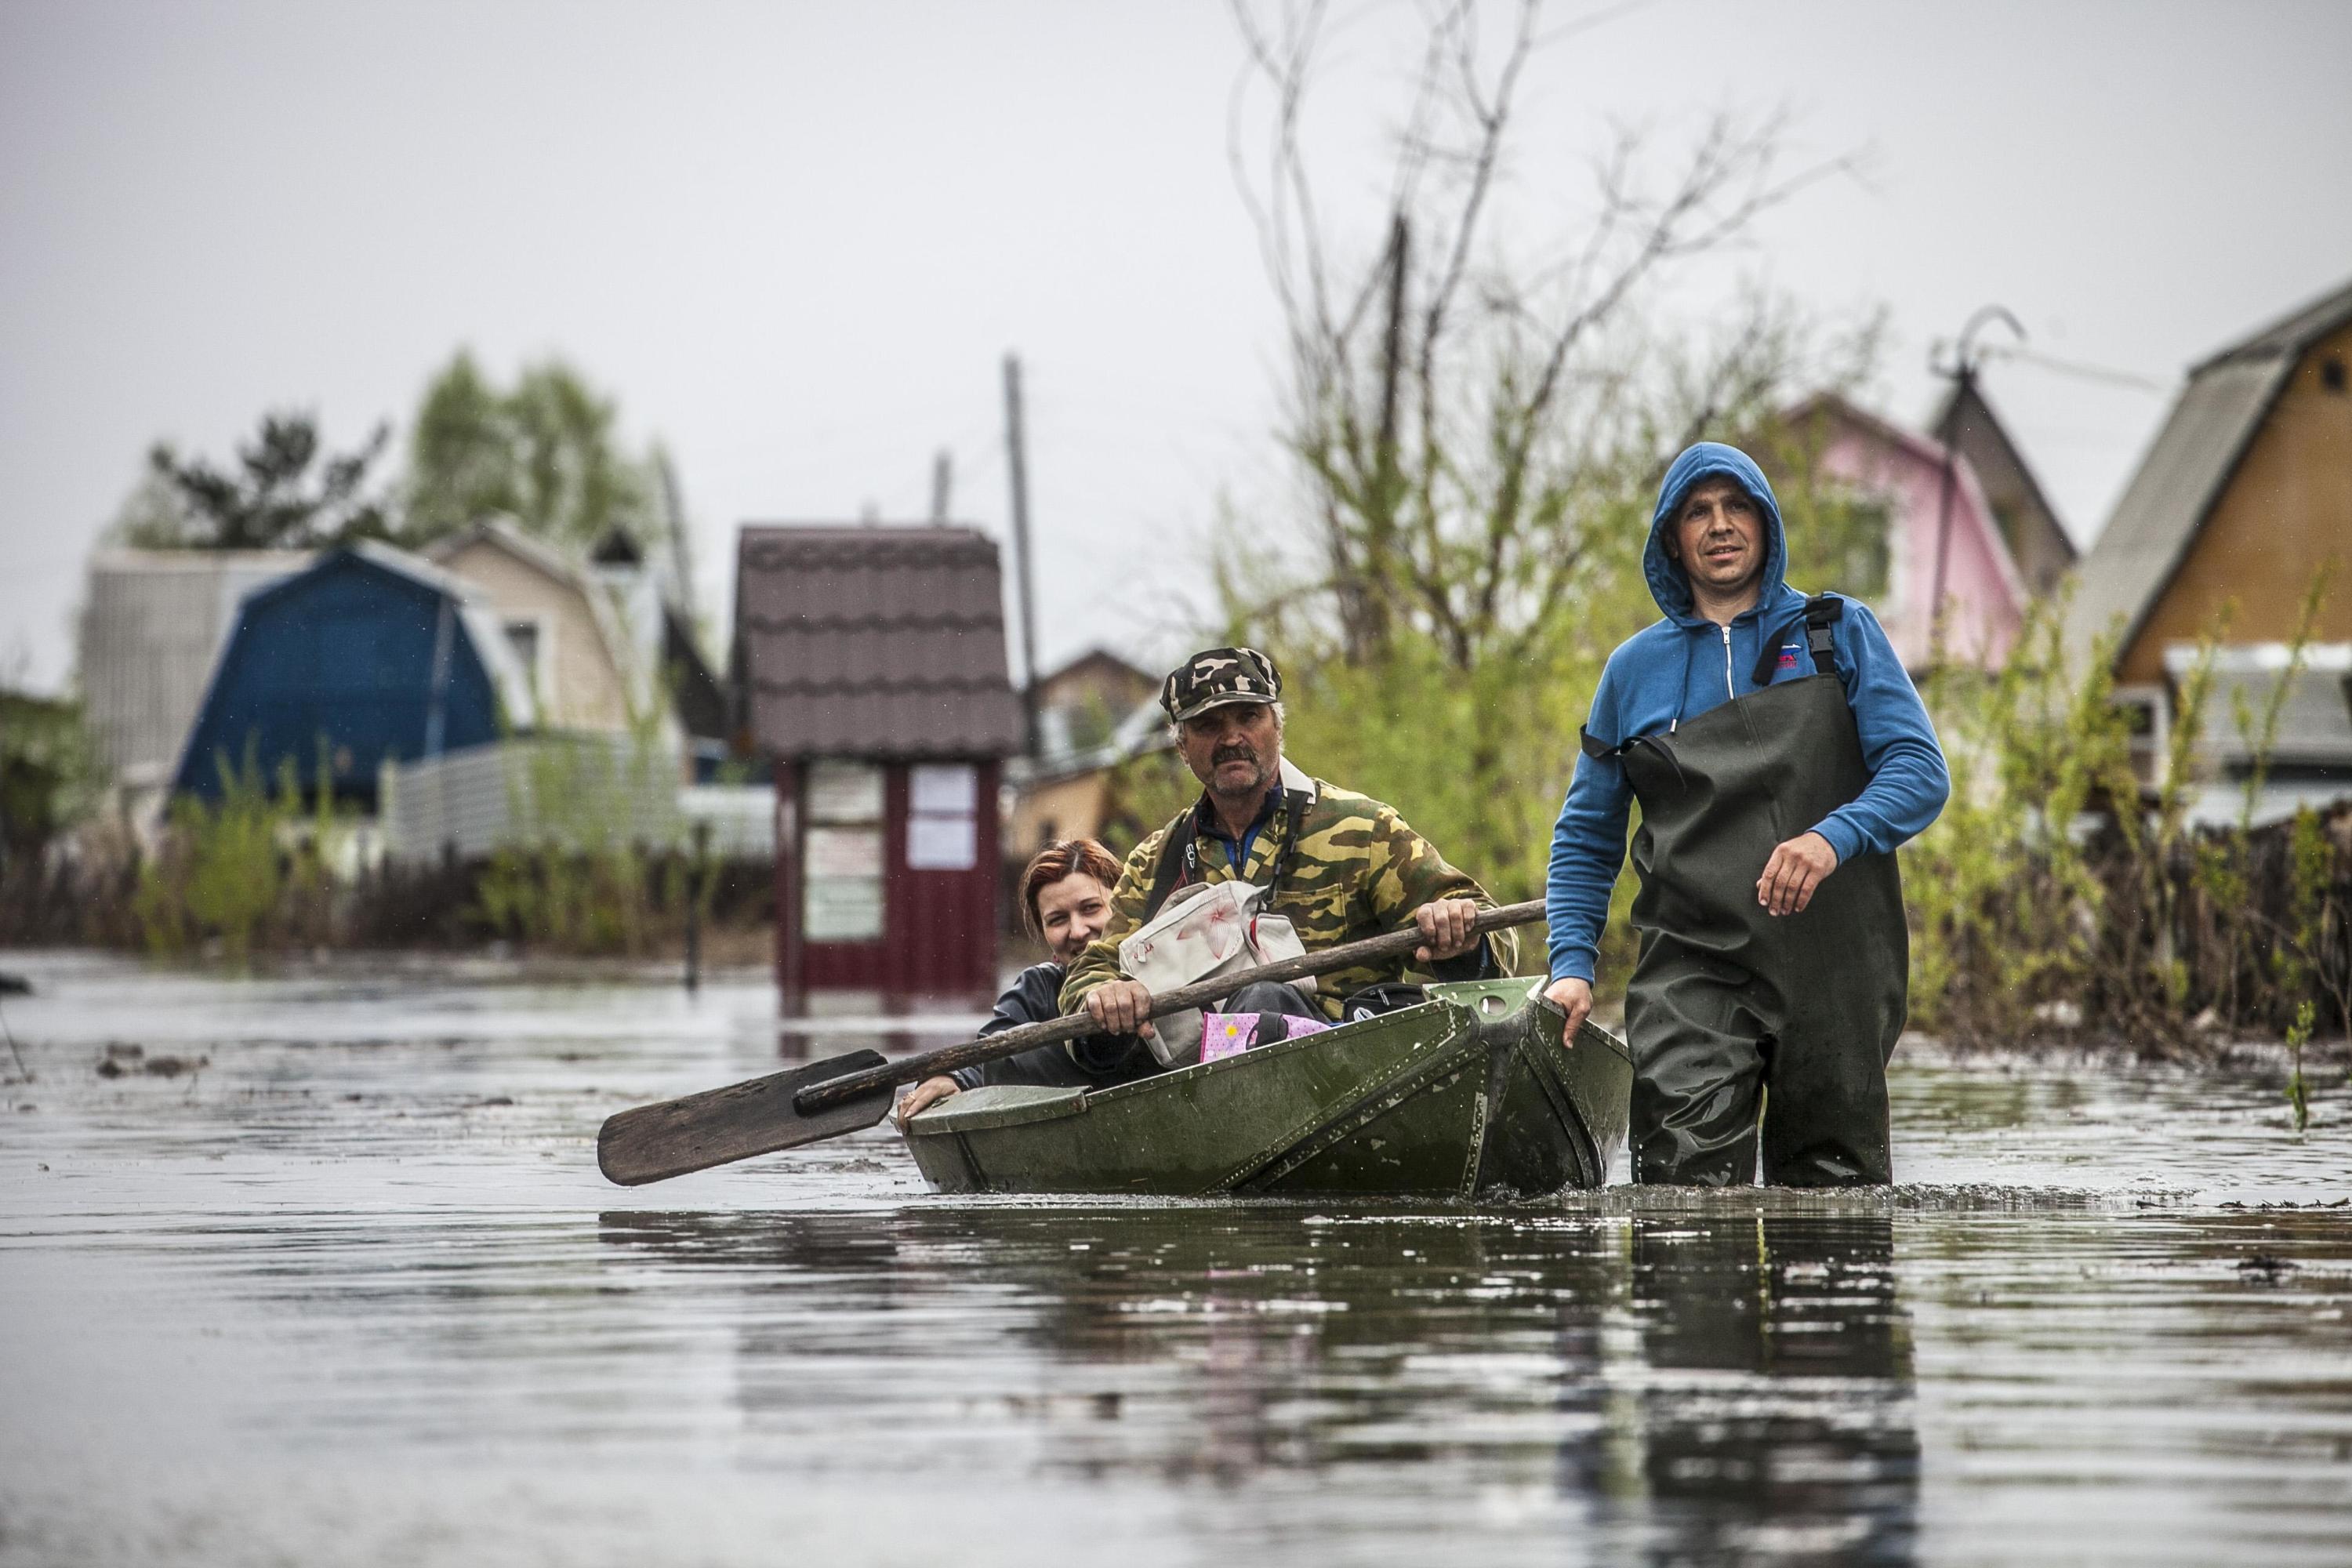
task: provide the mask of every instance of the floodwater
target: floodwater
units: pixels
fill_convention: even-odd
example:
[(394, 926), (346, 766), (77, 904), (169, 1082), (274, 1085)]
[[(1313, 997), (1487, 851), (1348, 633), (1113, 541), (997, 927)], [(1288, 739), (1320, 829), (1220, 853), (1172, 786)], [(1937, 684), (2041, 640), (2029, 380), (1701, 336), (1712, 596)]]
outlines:
[(2309, 1133), (2293, 1132), (2275, 1081), (2031, 1062), (1897, 1063), (1897, 1190), (1868, 1195), (1602, 1194), (1529, 1208), (947, 1200), (929, 1195), (887, 1130), (640, 1190), (601, 1182), (592, 1139), (614, 1110), (772, 1069), (779, 1051), (767, 985), (526, 984), (460, 965), (356, 965), (236, 982), (79, 954), (5, 954), (39, 989), (0, 1006), (33, 1082), (0, 1068), (0, 1563), (2352, 1563), (2352, 1091), (2329, 1074)]

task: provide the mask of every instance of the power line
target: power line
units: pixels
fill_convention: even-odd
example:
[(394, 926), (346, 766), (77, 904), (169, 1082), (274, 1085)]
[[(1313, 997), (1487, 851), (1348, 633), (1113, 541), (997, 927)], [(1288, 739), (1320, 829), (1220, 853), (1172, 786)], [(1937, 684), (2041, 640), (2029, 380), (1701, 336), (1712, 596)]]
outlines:
[(2009, 360), (2084, 379), (2158, 394), (2171, 391), (2170, 384), (2133, 372), (2060, 358), (2015, 345), (1985, 345), (1979, 351), (1984, 357)]

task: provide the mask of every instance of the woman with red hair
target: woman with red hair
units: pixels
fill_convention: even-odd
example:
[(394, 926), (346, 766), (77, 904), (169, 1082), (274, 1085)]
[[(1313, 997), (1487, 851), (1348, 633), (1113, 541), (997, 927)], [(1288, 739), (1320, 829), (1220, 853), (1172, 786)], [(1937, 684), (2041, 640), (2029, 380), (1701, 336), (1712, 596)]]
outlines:
[[(1050, 844), (1028, 862), (1017, 889), (1024, 927), (1052, 952), (1053, 960), (1026, 968), (998, 999), (982, 1037), (1059, 1016), (1058, 996), (1070, 963), (1108, 927), (1111, 917), (1110, 895), (1120, 875), (1119, 862), (1097, 840), (1081, 837)], [(1043, 1047), (1008, 1058), (925, 1079), (906, 1093), (896, 1111), (899, 1123), (960, 1089), (1001, 1082), (1087, 1088), (1147, 1075), (1154, 1064), (1134, 1039), (1105, 1037), (1064, 1046)]]

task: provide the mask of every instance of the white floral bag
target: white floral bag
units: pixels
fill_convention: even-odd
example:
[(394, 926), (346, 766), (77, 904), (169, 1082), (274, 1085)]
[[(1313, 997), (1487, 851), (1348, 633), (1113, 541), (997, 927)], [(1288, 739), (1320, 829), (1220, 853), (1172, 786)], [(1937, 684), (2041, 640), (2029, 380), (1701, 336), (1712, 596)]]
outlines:
[[(1156, 996), (1199, 981), (1304, 954), (1305, 949), (1287, 916), (1258, 910), (1267, 889), (1248, 882), (1231, 880), (1183, 888), (1171, 896), (1160, 912), (1119, 944), (1122, 973), (1144, 984)], [(1200, 1058), (1203, 1028), (1202, 1012), (1194, 1008), (1156, 1019), (1149, 1043), (1156, 1058), (1165, 1067), (1188, 1066)], [(1316, 983), (1308, 977), (1290, 983), (1311, 993)]]

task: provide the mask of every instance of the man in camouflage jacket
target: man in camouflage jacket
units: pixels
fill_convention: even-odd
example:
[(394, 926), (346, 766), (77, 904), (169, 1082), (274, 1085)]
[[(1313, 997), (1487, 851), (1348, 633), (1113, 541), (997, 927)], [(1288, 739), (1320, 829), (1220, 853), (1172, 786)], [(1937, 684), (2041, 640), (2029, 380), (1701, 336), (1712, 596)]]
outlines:
[[(1151, 918), (1178, 887), (1240, 879), (1274, 888), (1267, 908), (1287, 916), (1307, 951), (1417, 926), (1424, 941), (1411, 966), (1446, 981), (1508, 972), (1517, 952), (1508, 931), (1476, 937), (1470, 922), (1490, 902), (1476, 882), (1454, 868), (1387, 805), (1309, 777), (1282, 757), (1281, 680), (1272, 660), (1252, 648), (1216, 648), (1197, 654), (1168, 677), (1160, 700), (1174, 724), (1179, 752), (1205, 787), (1195, 805), (1145, 839), (1129, 858), (1112, 898), (1111, 923), (1072, 965), (1059, 999), (1065, 1014), (1083, 1007), (1113, 1037), (1146, 1033), (1149, 992), (1119, 973), (1118, 943)], [(1344, 1000), (1365, 988), (1399, 980), (1408, 966), (1402, 960), (1344, 969), (1320, 977), (1311, 997), (1292, 987), (1251, 986), (1224, 1005), (1230, 1011), (1279, 1011), (1339, 1022)]]

